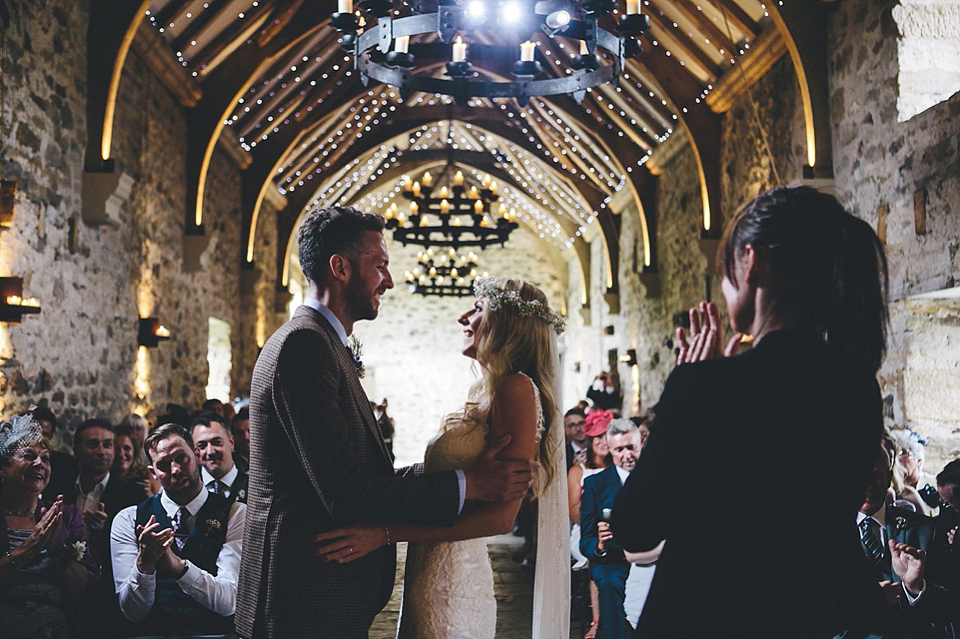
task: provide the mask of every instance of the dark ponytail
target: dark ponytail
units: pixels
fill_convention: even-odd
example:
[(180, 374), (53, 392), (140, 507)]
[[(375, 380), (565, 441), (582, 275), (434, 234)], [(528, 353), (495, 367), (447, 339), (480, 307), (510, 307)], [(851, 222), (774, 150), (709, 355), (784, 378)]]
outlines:
[(721, 251), (723, 270), (728, 279), (735, 282), (735, 263), (747, 244), (752, 245), (759, 258), (767, 261), (777, 279), (774, 295), (774, 312), (794, 319), (800, 324), (825, 335), (827, 343), (852, 363), (876, 373), (885, 354), (888, 319), (887, 299), (888, 281), (887, 265), (883, 247), (872, 228), (865, 222), (848, 213), (835, 198), (808, 187), (779, 187), (760, 195), (744, 207), (727, 228)]

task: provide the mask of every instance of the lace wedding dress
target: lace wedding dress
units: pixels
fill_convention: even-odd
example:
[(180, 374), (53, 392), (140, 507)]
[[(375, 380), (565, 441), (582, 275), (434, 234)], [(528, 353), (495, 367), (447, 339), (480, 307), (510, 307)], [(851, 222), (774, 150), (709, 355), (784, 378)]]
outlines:
[[(484, 538), (452, 542), (412, 542), (408, 545), (399, 633), (398, 639), (494, 639), (496, 628), (496, 605), (492, 570)], [(426, 473), (468, 468), (487, 448), (487, 426), (462, 422), (438, 434), (427, 446), (424, 462)], [(538, 441), (543, 429), (542, 412), (538, 412)], [(537, 407), (540, 403), (539, 391), (531, 382)]]

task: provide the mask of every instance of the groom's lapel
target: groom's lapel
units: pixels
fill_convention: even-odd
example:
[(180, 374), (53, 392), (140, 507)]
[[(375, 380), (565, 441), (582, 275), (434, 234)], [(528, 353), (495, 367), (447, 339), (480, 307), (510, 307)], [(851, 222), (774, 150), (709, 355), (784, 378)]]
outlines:
[(343, 345), (336, 331), (322, 314), (308, 306), (301, 306), (298, 310), (306, 309), (322, 329), (326, 331), (331, 339), (338, 364), (342, 368), (347, 379), (351, 394), (364, 424), (371, 432), (380, 449), (384, 459), (392, 470), (393, 464), (378, 425), (374, 416), (367, 397), (359, 381), (355, 359), (347, 347)]
[(347, 347), (341, 345), (339, 337), (335, 337), (337, 346), (342, 348), (335, 348), (339, 362), (345, 373), (351, 393), (359, 411), (361, 418), (365, 425), (372, 433), (380, 449), (384, 459), (392, 469), (393, 465), (375, 417), (370, 406), (370, 402), (363, 389), (358, 376), (356, 362), (352, 354)]

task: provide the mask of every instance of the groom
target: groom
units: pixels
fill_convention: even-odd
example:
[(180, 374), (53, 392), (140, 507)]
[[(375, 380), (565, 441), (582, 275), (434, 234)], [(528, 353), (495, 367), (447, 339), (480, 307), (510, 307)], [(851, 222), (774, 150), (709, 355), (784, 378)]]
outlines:
[(311, 286), (305, 304), (266, 342), (253, 372), (250, 405), (250, 480), (235, 624), (241, 637), (366, 639), (372, 619), (388, 601), (394, 584), (396, 549), (390, 544), (347, 564), (325, 563), (314, 555), (313, 537), (320, 532), (356, 522), (452, 525), (466, 500), (503, 501), (521, 497), (533, 481), (533, 461), (499, 462), (492, 457), (508, 442), (495, 442), (471, 469), (424, 475), (422, 465), (395, 470), (358, 376), (360, 365), (346, 346), (356, 320), (377, 318), (381, 295), (393, 286), (383, 234), (383, 218), (342, 206), (313, 211), (306, 216), (298, 233), (299, 262)]

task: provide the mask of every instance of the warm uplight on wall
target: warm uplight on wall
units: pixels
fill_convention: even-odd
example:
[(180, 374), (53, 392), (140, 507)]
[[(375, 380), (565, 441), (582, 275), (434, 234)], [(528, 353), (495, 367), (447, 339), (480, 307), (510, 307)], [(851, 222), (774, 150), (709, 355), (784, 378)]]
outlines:
[(171, 335), (170, 331), (160, 323), (158, 318), (154, 317), (139, 318), (138, 338), (138, 345), (148, 348), (156, 348), (160, 341), (164, 341), (170, 339)]
[(626, 354), (619, 357), (619, 361), (624, 363), (629, 366), (634, 367), (638, 365), (637, 353), (635, 349), (627, 349)]
[(18, 277), (0, 277), (0, 321), (12, 324), (21, 323), (23, 315), (32, 314), (37, 314), (41, 312), (39, 301), (35, 297), (23, 298), (23, 279)]

